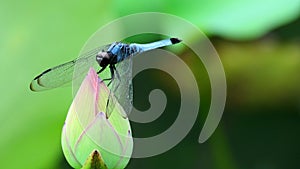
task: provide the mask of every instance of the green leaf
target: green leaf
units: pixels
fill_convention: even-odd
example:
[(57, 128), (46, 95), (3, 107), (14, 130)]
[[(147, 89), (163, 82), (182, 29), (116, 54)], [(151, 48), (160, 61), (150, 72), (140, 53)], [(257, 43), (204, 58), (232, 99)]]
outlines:
[[(168, 0), (162, 1), (158, 0), (154, 0), (150, 3), (147, 1), (116, 1), (114, 5), (115, 9), (119, 14), (119, 16), (124, 16), (130, 14), (141, 12), (160, 12), (172, 14), (186, 19), (194, 24), (208, 35), (217, 35), (233, 39), (251, 39), (259, 37), (265, 34), (269, 31), (279, 26), (290, 22), (299, 17), (300, 11), (300, 0), (262, 0), (228, 0), (224, 1), (218, 0), (198, 0), (200, 1), (188, 0), (184, 1), (178, 0)], [(159, 26), (156, 22), (155, 26)]]

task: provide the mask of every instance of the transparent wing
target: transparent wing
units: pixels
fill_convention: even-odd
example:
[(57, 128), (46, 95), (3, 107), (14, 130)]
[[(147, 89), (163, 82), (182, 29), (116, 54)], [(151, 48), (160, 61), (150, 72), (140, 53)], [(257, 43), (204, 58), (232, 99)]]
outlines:
[[(89, 69), (92, 65), (94, 67), (98, 66), (98, 65), (95, 58), (97, 53), (101, 50), (103, 50), (108, 47), (106, 46), (101, 46), (82, 54), (76, 59), (60, 65), (54, 67), (46, 70), (39, 75), (35, 77), (32, 81), (30, 85), (30, 89), (33, 91), (41, 91), (59, 87), (70, 83), (72, 80), (77, 78), (81, 76), (85, 76), (85, 74)], [(80, 68), (79, 72), (78, 74), (78, 70), (75, 75), (73, 73), (76, 66), (76, 69)]]
[(108, 117), (110, 116), (113, 111), (115, 107), (116, 102), (117, 102), (121, 105), (124, 110), (125, 114), (120, 114), (126, 119), (131, 112), (133, 103), (133, 95), (132, 74), (132, 56), (130, 56), (125, 59), (116, 65), (115, 79), (112, 81), (110, 87), (109, 85), (110, 90), (110, 94), (107, 103), (107, 108), (106, 112)]

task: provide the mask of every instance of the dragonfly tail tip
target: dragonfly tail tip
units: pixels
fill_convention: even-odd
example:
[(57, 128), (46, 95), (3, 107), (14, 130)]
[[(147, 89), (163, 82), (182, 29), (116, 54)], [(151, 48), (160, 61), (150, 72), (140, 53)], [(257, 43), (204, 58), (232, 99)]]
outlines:
[(183, 41), (177, 38), (170, 38), (171, 43), (174, 44), (181, 43), (179, 42)]

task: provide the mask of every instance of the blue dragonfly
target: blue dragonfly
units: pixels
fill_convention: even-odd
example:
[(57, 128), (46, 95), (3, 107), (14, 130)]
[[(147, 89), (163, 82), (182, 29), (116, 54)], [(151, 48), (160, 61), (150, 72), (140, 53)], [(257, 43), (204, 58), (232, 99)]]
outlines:
[[(101, 67), (97, 73), (100, 74), (108, 67), (109, 67), (111, 77), (103, 79), (103, 81), (108, 81), (107, 86), (111, 89), (107, 100), (106, 109), (106, 114), (108, 118), (111, 114), (117, 100), (127, 114), (122, 116), (125, 118), (131, 112), (133, 100), (132, 83), (132, 57), (143, 52), (179, 43), (182, 41), (177, 38), (170, 38), (150, 43), (142, 44), (134, 43), (128, 44), (119, 42), (115, 42), (111, 44), (94, 49), (81, 55), (76, 59), (46, 70), (33, 79), (30, 85), (30, 89), (33, 91), (41, 91), (61, 87), (75, 79), (83, 76), (92, 65), (96, 65)], [(73, 72), (77, 70), (76, 74)]]

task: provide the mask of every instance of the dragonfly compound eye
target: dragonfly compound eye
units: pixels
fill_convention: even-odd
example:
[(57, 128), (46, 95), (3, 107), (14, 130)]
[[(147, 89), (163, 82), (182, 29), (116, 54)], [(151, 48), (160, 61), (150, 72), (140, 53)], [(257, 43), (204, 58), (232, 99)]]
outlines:
[(97, 55), (96, 58), (96, 60), (101, 67), (106, 67), (109, 63), (109, 59), (105, 57), (104, 57), (101, 55)]

